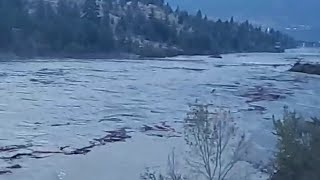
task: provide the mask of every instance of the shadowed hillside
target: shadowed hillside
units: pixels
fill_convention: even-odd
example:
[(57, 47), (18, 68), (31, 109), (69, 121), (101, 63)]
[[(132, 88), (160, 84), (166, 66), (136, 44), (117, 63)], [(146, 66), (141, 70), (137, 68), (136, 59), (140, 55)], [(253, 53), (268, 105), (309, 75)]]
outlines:
[(77, 1), (45, 1), (39, 0), (26, 2), (22, 0), (0, 1), (0, 13), (4, 14), (0, 20), (1, 39), (0, 44), (0, 51), (23, 55), (36, 56), (64, 56), (90, 54), (103, 54), (118, 52), (130, 53), (145, 56), (169, 56), (181, 54), (213, 54), (235, 52), (281, 52), (284, 48), (295, 47), (295, 42), (291, 38), (277, 31), (254, 26), (247, 21), (240, 23), (231, 19), (227, 21), (215, 20), (209, 20), (200, 10), (194, 16), (180, 9), (173, 10), (169, 4), (165, 4), (163, 0), (109, 0), (97, 1), (93, 0)]

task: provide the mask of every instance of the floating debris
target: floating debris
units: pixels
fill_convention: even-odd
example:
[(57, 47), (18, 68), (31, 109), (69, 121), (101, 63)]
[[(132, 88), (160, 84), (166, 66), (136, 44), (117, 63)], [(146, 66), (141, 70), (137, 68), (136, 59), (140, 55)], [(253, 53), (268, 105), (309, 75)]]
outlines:
[(200, 72), (208, 70), (208, 69), (201, 68), (197, 68), (183, 67), (156, 67), (158, 68), (166, 70), (182, 70), (191, 71), (195, 71)]
[(149, 136), (162, 137), (170, 138), (177, 137), (181, 137), (181, 133), (177, 132), (174, 128), (169, 125), (166, 124), (166, 122), (160, 122), (162, 123), (151, 126), (149, 125), (145, 125), (139, 130), (142, 132), (147, 133), (145, 134)]
[(21, 149), (25, 149), (33, 146), (30, 144), (26, 144), (28, 145), (12, 145), (8, 146), (0, 147), (0, 152), (11, 151), (15, 151)]
[(5, 157), (1, 157), (0, 159), (9, 160), (20, 159), (22, 157), (27, 157), (25, 156), (30, 157), (35, 157), (33, 153), (19, 153), (15, 154), (11, 156)]
[(129, 138), (131, 138), (131, 136), (127, 135), (127, 131), (124, 129), (119, 129), (121, 130), (111, 131), (107, 131), (105, 132), (110, 133), (105, 136), (101, 138), (95, 139), (93, 139), (101, 144), (108, 143), (118, 142), (122, 142)]
[(11, 174), (13, 172), (9, 170), (0, 170), (0, 175), (9, 174)]
[(222, 59), (223, 57), (219, 54), (213, 54), (215, 55), (211, 55), (208, 57), (213, 58)]
[(266, 111), (267, 109), (267, 108), (262, 106), (256, 105), (250, 105), (249, 109), (247, 110), (250, 111), (258, 111), (262, 113)]
[(106, 122), (104, 121), (111, 122), (122, 122), (122, 119), (118, 118), (103, 118), (98, 121), (100, 122)]
[[(126, 140), (127, 139), (132, 137), (128, 135), (127, 136), (127, 131), (124, 129), (118, 129), (120, 130), (106, 131), (108, 134), (101, 138), (95, 139), (94, 140), (90, 145), (84, 147), (78, 148), (73, 148), (69, 146), (66, 146), (58, 148), (58, 150), (31, 150), (32, 145), (14, 145), (10, 146), (0, 147), (0, 152), (7, 152), (5, 151), (12, 152), (17, 151), (21, 149), (27, 149), (31, 151), (25, 152), (18, 152), (12, 155), (0, 157), (0, 159), (8, 160), (12, 161), (17, 159), (21, 159), (23, 157), (28, 157), (32, 158), (37, 159), (48, 157), (53, 154), (73, 155), (86, 154), (91, 151), (91, 149), (97, 146), (101, 146), (107, 144), (105, 143), (122, 142)], [(15, 165), (7, 168), (16, 169), (20, 167), (16, 165)]]
[[(249, 98), (251, 99), (246, 101), (248, 103), (263, 101), (274, 101), (285, 98), (286, 97), (280, 94), (281, 92), (280, 90), (271, 88), (267, 88), (260, 86), (256, 86), (256, 87), (248, 89), (248, 91), (240, 96), (244, 97)], [(284, 94), (286, 93), (281, 93)]]
[(18, 164), (13, 165), (6, 168), (10, 169), (18, 169), (22, 168), (22, 166)]
[(64, 123), (62, 124), (53, 124), (50, 126), (54, 127), (65, 126), (71, 125), (71, 123)]

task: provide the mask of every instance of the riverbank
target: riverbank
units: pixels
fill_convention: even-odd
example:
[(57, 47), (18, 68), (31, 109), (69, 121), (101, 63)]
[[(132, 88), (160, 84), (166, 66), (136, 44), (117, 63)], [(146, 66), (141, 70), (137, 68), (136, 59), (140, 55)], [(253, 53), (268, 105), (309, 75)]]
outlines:
[(288, 71), (295, 72), (304, 73), (309, 74), (320, 75), (320, 64), (317, 64), (303, 63), (298, 62), (293, 65), (293, 67)]
[(139, 55), (128, 53), (119, 52), (115, 52), (113, 53), (49, 53), (37, 55), (22, 55), (11, 53), (0, 53), (0, 60), (17, 59), (17, 60), (32, 59), (139, 59), (140, 57)]
[(76, 59), (134, 59), (155, 58), (162, 58), (180, 56), (197, 56), (206, 55), (215, 58), (221, 58), (222, 53), (223, 54), (246, 53), (282, 53), (286, 51), (282, 49), (270, 49), (263, 51), (226, 51), (218, 53), (208, 52), (204, 52), (200, 53), (183, 51), (175, 49), (169, 49), (153, 48), (148, 50), (141, 50), (137, 53), (123, 52), (116, 52), (102, 53), (98, 52), (88, 53), (38, 53), (22, 54), (18, 54), (11, 52), (0, 53), (0, 60), (13, 59), (53, 59), (51, 58), (58, 59), (63, 59), (67, 58)]

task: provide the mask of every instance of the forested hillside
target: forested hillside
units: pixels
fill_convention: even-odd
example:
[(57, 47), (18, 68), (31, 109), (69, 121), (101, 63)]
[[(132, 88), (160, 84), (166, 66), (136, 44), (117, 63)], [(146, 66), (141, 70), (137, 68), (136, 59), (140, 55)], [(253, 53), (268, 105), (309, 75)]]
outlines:
[(264, 29), (251, 25), (248, 21), (240, 23), (236, 22), (232, 18), (227, 21), (211, 21), (200, 11), (194, 16), (178, 8), (174, 10), (162, 0), (103, 0), (98, 3), (94, 0), (76, 1), (61, 0), (57, 1), (29, 0), (1, 0), (0, 5), (0, 52), (13, 53), (22, 56), (53, 56), (57, 55), (68, 56), (95, 53), (105, 54), (116, 52), (123, 52), (149, 56), (162, 56), (182, 54), (212, 54), (232, 52), (258, 52), (262, 51), (273, 52), (286, 48), (295, 47), (295, 41), (286, 35), (272, 29)]
[(318, 10), (320, 6), (320, 0), (197, 0), (195, 4), (195, 0), (167, 0), (170, 4), (195, 12), (199, 9), (208, 14), (209, 17), (214, 18), (220, 18), (227, 19), (232, 16), (236, 19), (248, 19), (253, 22), (264, 26), (275, 27), (291, 35), (298, 40), (313, 41), (319, 41), (320, 39), (319, 31), (320, 27), (320, 23), (317, 18), (320, 17), (320, 11)]

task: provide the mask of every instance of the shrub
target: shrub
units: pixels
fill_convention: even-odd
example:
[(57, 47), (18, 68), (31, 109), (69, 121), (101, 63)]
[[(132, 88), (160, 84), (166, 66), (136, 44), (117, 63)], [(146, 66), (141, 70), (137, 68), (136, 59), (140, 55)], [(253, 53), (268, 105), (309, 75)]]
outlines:
[(275, 132), (278, 138), (278, 150), (275, 157), (274, 168), (274, 172), (271, 176), (270, 180), (318, 180), (320, 176), (320, 170), (319, 172), (320, 162), (320, 123), (319, 119), (315, 118), (311, 118), (309, 121), (300, 116), (298, 116), (296, 112), (291, 112), (285, 107), (283, 119), (278, 120), (274, 120)]

